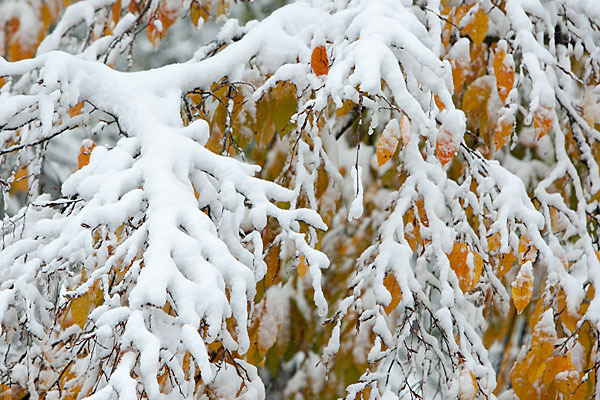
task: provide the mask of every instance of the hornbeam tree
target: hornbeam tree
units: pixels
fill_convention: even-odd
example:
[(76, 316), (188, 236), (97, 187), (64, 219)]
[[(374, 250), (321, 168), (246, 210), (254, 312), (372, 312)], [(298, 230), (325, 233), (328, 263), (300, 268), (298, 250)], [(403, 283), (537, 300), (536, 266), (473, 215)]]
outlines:
[(321, 0), (242, 2), (223, 0), (5, 0), (0, 11), (0, 399), (333, 399), (597, 399), (600, 333), (600, 242), (600, 3), (581, 0)]

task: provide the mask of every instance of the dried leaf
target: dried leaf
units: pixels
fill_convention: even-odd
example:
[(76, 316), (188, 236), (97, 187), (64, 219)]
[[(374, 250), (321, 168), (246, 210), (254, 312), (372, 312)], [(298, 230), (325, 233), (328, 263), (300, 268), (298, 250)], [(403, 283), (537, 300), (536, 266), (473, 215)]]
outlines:
[(447, 130), (443, 129), (439, 132), (436, 143), (436, 155), (443, 167), (445, 165), (453, 158), (458, 146), (454, 139), (452, 133)]
[(500, 50), (495, 53), (494, 60), (494, 71), (496, 78), (496, 86), (498, 94), (502, 102), (504, 103), (510, 91), (513, 87), (514, 83), (515, 68), (512, 56), (507, 56), (505, 50)]
[(392, 273), (388, 273), (384, 279), (383, 283), (386, 288), (391, 295), (392, 298), (390, 302), (384, 309), (387, 315), (391, 314), (396, 308), (400, 302), (402, 298), (402, 294), (400, 288), (396, 279)]
[(327, 75), (329, 68), (329, 62), (325, 46), (317, 46), (313, 51), (311, 57), (311, 66), (314, 73), (318, 76)]
[(378, 140), (376, 148), (376, 154), (378, 165), (381, 166), (387, 162), (392, 156), (395, 152), (398, 145), (398, 141), (400, 134), (400, 128), (397, 119), (393, 118), (388, 122)]

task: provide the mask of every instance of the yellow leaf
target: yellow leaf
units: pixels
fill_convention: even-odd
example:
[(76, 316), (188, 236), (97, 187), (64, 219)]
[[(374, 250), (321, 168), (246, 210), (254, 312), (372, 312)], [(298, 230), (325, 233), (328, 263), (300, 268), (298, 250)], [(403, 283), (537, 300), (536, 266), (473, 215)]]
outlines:
[(9, 194), (13, 195), (19, 193), (26, 193), (28, 190), (28, 171), (27, 166), (23, 166), (16, 171), (14, 176), (14, 180), (11, 184)]
[(552, 382), (556, 382), (558, 390), (566, 396), (572, 395), (575, 391), (576, 387), (580, 382), (580, 378), (579, 373), (573, 364), (569, 353), (565, 356), (561, 355), (550, 358), (547, 362), (545, 371), (543, 376), (542, 381), (548, 387)]
[(218, 0), (216, 13), (217, 19), (221, 19), (227, 17), (231, 4), (231, 0)]
[(520, 314), (529, 303), (531, 299), (533, 288), (533, 280), (531, 262), (523, 264), (515, 280), (511, 285), (512, 289), (512, 298), (518, 313)]
[(308, 265), (307, 264), (304, 256), (300, 256), (299, 262), (297, 268), (298, 276), (299, 274), (300, 278), (304, 278), (305, 275), (308, 269)]
[(515, 392), (519, 399), (523, 400), (527, 400), (536, 399), (539, 397), (537, 391), (527, 378), (527, 373), (529, 365), (525, 360), (515, 363), (511, 375), (511, 380), (512, 386)]
[(410, 139), (411, 131), (410, 125), (410, 121), (407, 115), (403, 113), (400, 124), (400, 129), (402, 141), (404, 146), (408, 145)]
[(533, 122), (534, 126), (534, 130), (537, 140), (541, 139), (544, 136), (550, 131), (553, 122), (554, 112), (552, 108), (543, 106), (538, 108), (534, 114), (534, 120)]
[(378, 140), (376, 148), (376, 154), (378, 165), (381, 166), (387, 162), (392, 156), (395, 152), (398, 145), (398, 139), (400, 135), (400, 128), (397, 119), (393, 118), (388, 122)]
[(329, 70), (329, 62), (325, 46), (317, 46), (313, 51), (311, 57), (311, 66), (313, 71), (317, 76), (326, 75)]
[(488, 87), (483, 84), (478, 84), (478, 82), (484, 82), (480, 80), (475, 82), (468, 87), (464, 95), (462, 103), (462, 109), (467, 113), (479, 112), (482, 108), (486, 106), (490, 95), (490, 91)]
[(467, 368), (463, 368), (460, 373), (459, 378), (459, 400), (474, 400), (476, 396), (478, 387), (477, 382), (475, 376), (471, 370)]
[(213, 0), (193, 0), (190, 6), (190, 17), (195, 27), (199, 29), (200, 24), (200, 20), (205, 21), (209, 19), (213, 4)]
[(464, 35), (468, 33), (474, 43), (477, 45), (481, 44), (485, 38), (487, 34), (488, 28), (488, 17), (486, 13), (480, 8), (475, 12), (472, 20), (460, 31)]
[(452, 134), (446, 129), (442, 129), (439, 133), (436, 142), (436, 155), (443, 167), (445, 165), (453, 158), (458, 146), (454, 139)]
[(401, 290), (393, 273), (388, 273), (384, 279), (383, 283), (386, 288), (391, 295), (392, 298), (390, 302), (384, 309), (387, 315), (388, 315), (394, 311), (402, 299), (402, 295)]
[(558, 310), (560, 313), (560, 318), (564, 325), (570, 332), (574, 332), (581, 317), (579, 314), (573, 315), (568, 310), (566, 302), (566, 296), (564, 291), (561, 287), (557, 294), (557, 300)]
[(496, 78), (496, 86), (498, 94), (502, 102), (504, 103), (510, 91), (513, 87), (514, 83), (515, 68), (513, 58), (506, 56), (506, 52), (503, 50), (499, 50), (495, 52), (494, 61), (494, 71)]
[(336, 110), (336, 116), (339, 117), (343, 116), (347, 114), (353, 110), (356, 104), (353, 101), (349, 100), (345, 100), (340, 108)]
[(91, 309), (92, 301), (90, 292), (83, 295), (72, 300), (70, 306), (70, 310), (73, 321), (76, 324), (83, 330), (89, 313)]
[(531, 262), (535, 261), (537, 254), (537, 250), (535, 246), (531, 242), (527, 236), (523, 235), (520, 239), (518, 247), (519, 260), (522, 264), (527, 261), (531, 261)]

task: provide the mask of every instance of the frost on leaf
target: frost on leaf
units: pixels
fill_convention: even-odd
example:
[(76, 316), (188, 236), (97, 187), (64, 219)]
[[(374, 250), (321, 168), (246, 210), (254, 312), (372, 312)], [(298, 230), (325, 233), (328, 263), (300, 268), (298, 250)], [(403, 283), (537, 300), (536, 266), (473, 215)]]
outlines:
[(511, 285), (513, 302), (519, 315), (530, 302), (533, 290), (533, 275), (531, 262), (529, 261), (522, 265), (517, 276)]
[(466, 368), (462, 368), (459, 378), (459, 400), (473, 400), (476, 398), (478, 385), (474, 375), (470, 369)]
[(471, 18), (469, 22), (465, 25), (461, 32), (470, 36), (472, 41), (477, 45), (481, 44), (485, 38), (487, 34), (489, 17), (482, 8), (478, 8), (476, 12), (465, 18)]
[(436, 142), (436, 155), (439, 160), (443, 166), (447, 164), (454, 156), (458, 147), (454, 137), (448, 130), (442, 129), (439, 133)]
[[(381, 166), (387, 162), (392, 156), (395, 152), (399, 142), (400, 132), (400, 128), (397, 120), (392, 118), (385, 127), (379, 138), (377, 142), (376, 150), (376, 154), (378, 165)], [(405, 130), (407, 129), (405, 125)]]
[(535, 111), (534, 116), (533, 122), (534, 128), (534, 132), (537, 140), (541, 139), (544, 136), (549, 132), (553, 124), (554, 112), (552, 108), (541, 106)]

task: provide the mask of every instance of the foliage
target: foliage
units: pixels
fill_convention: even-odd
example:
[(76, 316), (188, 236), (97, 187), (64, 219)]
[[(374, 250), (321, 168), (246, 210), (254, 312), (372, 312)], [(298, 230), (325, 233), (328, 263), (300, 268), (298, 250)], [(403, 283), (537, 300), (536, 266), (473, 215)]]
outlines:
[(0, 174), (2, 233), (0, 240), (0, 397), (60, 399), (299, 398), (428, 399), (593, 398), (600, 390), (597, 381), (600, 310), (599, 213), (600, 173), (600, 7), (591, 2), (559, 0), (303, 0), (290, 4), (239, 4), (224, 0), (10, 0), (0, 3)]

